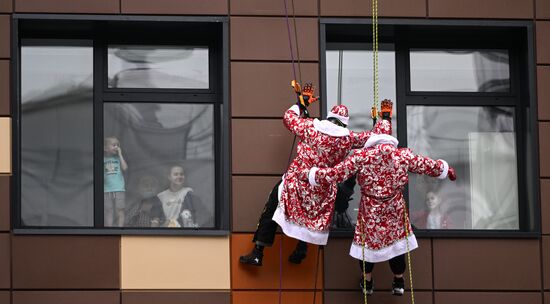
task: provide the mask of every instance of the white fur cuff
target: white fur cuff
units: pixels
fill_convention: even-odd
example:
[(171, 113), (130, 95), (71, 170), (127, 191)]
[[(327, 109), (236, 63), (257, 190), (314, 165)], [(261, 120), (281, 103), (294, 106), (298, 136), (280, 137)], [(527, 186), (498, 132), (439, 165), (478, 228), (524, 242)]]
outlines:
[(320, 169), (316, 167), (312, 167), (309, 172), (308, 175), (308, 177), (310, 185), (314, 186), (318, 186), (318, 184), (315, 180), (316, 172)]
[(442, 173), (438, 176), (438, 179), (443, 179), (447, 178), (448, 173), (449, 169), (449, 166), (447, 162), (443, 160), (438, 160), (441, 161), (443, 164), (443, 169)]
[(300, 115), (300, 110), (298, 105), (294, 105), (290, 107), (289, 110), (294, 111), (292, 112), (296, 113), (296, 115)]

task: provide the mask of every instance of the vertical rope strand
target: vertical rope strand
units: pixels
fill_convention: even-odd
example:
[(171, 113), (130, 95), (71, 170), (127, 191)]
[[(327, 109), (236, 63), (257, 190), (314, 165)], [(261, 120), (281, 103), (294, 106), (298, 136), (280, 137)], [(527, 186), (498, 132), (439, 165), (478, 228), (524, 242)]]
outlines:
[(409, 237), (409, 218), (407, 212), (407, 207), (403, 199), (404, 211), (404, 220), (405, 224), (406, 240), (407, 260), (408, 264), (409, 279), (410, 283), (411, 297), (411, 304), (415, 304), (414, 293), (413, 285), (412, 268), (411, 258), (410, 253), (408, 237)]
[(298, 69), (298, 77), (300, 84), (303, 84), (302, 81), (301, 65), (299, 48), (298, 45), (299, 45), (297, 31), (296, 19), (295, 12), (294, 0), (291, 0), (292, 8), (293, 21), (294, 29), (294, 34), (296, 51), (297, 55)]

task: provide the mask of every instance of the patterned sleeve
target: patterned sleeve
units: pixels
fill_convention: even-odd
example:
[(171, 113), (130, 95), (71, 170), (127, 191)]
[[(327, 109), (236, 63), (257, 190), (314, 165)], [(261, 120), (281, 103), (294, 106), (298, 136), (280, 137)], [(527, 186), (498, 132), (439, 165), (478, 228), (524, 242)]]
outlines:
[(350, 131), (350, 137), (352, 140), (352, 148), (363, 148), (367, 141), (371, 136), (372, 135), (371, 131), (356, 132)]
[(294, 105), (286, 111), (283, 118), (284, 124), (287, 129), (293, 133), (300, 137), (304, 137), (309, 132), (307, 131), (312, 129), (310, 128), (313, 124), (311, 119), (301, 118), (300, 113), (299, 107), (296, 105)]
[(401, 149), (403, 155), (407, 158), (409, 162), (409, 166), (408, 171), (419, 174), (424, 174), (429, 176), (436, 177), (443, 179), (447, 177), (449, 167), (446, 161), (440, 159), (434, 160), (428, 157), (414, 154), (410, 149)]
[(356, 150), (342, 162), (338, 164), (332, 168), (319, 168), (313, 167), (309, 172), (308, 177), (310, 184), (315, 185), (321, 184), (325, 184), (340, 183), (354, 175), (359, 169), (361, 156), (361, 150)]

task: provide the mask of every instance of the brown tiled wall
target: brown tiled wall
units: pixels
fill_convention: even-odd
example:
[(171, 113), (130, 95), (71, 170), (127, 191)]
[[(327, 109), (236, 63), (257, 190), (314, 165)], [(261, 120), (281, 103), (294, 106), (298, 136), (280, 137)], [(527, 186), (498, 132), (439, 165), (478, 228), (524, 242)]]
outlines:
[[(0, 0), (0, 116), (9, 115), (10, 16), (12, 12), (27, 13), (198, 15), (230, 16), (230, 84), (232, 175), (232, 232), (229, 251), (219, 256), (229, 256), (231, 290), (121, 290), (121, 236), (15, 236), (9, 232), (10, 196), (8, 177), (0, 177), (0, 304), (53, 303), (104, 303), (108, 304), (173, 303), (278, 303), (279, 265), (283, 266), (283, 304), (312, 303), (316, 272), (318, 290), (315, 303), (360, 303), (363, 299), (357, 289), (359, 274), (358, 262), (348, 256), (350, 239), (333, 237), (320, 255), (320, 267), (316, 269), (317, 247), (310, 246), (308, 256), (302, 265), (289, 264), (286, 259), (295, 244), (294, 240), (278, 235), (273, 248), (266, 248), (263, 268), (244, 267), (237, 262), (239, 256), (252, 248), (252, 235), (267, 195), (286, 167), (293, 137), (281, 124), (281, 115), (294, 99), (289, 83), (293, 76), (287, 31), (282, 2), (267, 0), (161, 0), (152, 2), (143, 0)], [(380, 17), (495, 19), (531, 19), (536, 24), (537, 82), (538, 104), (542, 239), (419, 239), (420, 248), (411, 253), (416, 302), (429, 304), (452, 303), (550, 303), (550, 287), (550, 90), (550, 0), (385, 0), (378, 3)], [(319, 84), (319, 17), (362, 17), (371, 15), (370, 1), (340, 0), (294, 0), (299, 39), (302, 79)], [(369, 301), (379, 303), (410, 303), (409, 297), (396, 298), (390, 295), (391, 276), (387, 263), (380, 263), (374, 271), (377, 292)], [(314, 116), (319, 116), (319, 104), (312, 108)]]

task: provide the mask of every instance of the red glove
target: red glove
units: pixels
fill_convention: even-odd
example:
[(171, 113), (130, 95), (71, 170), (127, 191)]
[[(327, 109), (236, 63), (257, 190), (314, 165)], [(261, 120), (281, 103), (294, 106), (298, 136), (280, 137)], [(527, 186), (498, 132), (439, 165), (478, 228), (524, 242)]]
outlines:
[(456, 179), (456, 173), (454, 168), (453, 167), (449, 167), (448, 173), (448, 177), (451, 181), (455, 181)]

